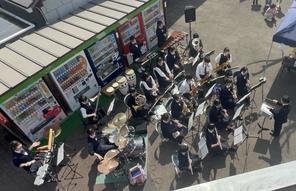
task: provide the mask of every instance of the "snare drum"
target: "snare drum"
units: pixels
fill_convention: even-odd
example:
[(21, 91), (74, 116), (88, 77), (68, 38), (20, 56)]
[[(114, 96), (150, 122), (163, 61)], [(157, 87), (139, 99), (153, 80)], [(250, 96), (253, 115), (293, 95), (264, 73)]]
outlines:
[(135, 87), (137, 83), (136, 79), (136, 75), (133, 69), (128, 69), (125, 71), (125, 75), (127, 79), (127, 81), (130, 87)]
[(119, 85), (119, 90), (121, 93), (121, 94), (125, 95), (129, 92), (129, 88), (128, 83), (126, 77), (122, 76), (120, 76), (116, 78), (116, 81)]
[(144, 138), (140, 136), (141, 137), (130, 138), (128, 141), (128, 142), (127, 146), (123, 149), (123, 153), (128, 157), (136, 158), (137, 157), (143, 156), (145, 152), (145, 142)]
[(114, 88), (110, 86), (111, 87), (106, 88), (106, 91), (105, 91), (108, 96), (110, 96), (114, 94), (115, 93), (115, 89)]

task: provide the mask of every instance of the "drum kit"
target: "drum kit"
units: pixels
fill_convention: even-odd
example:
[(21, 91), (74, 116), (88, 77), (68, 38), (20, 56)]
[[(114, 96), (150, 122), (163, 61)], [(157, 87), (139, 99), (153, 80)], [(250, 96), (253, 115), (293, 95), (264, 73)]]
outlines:
[(126, 113), (117, 113), (114, 117), (107, 125), (102, 131), (105, 136), (107, 136), (110, 143), (113, 143), (118, 146), (118, 149), (113, 149), (107, 152), (105, 156), (103, 161), (101, 161), (97, 168), (98, 172), (102, 173), (107, 174), (113, 171), (119, 167), (120, 163), (120, 158), (126, 160), (132, 158), (136, 158), (143, 157), (145, 153), (145, 141), (143, 137), (139, 136), (135, 136), (135, 131), (134, 127), (126, 125), (128, 119)]

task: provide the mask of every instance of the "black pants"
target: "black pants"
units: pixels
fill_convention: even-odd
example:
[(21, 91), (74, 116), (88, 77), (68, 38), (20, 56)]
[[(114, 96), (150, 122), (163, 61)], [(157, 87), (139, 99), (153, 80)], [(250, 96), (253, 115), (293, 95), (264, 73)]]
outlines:
[(274, 126), (274, 134), (273, 132), (274, 136), (279, 136), (282, 129), (282, 127), (283, 123), (278, 123), (280, 122), (275, 121)]
[(258, 5), (258, 0), (253, 0), (253, 5)]

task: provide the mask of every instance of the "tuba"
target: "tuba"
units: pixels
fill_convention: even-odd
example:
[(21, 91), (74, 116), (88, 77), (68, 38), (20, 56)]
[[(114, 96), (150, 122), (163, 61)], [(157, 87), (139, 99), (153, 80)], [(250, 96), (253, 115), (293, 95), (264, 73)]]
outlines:
[(136, 111), (140, 108), (144, 106), (145, 106), (147, 100), (145, 96), (141, 94), (138, 94), (135, 99), (136, 106), (135, 104), (133, 107), (133, 109)]

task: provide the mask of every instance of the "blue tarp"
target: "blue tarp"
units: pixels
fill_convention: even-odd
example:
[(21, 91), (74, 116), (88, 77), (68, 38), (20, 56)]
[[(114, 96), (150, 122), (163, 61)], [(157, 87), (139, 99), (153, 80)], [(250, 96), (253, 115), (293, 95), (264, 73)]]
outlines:
[(275, 42), (282, 43), (289, 46), (294, 47), (296, 47), (296, 0), (294, 0), (288, 11), (280, 24), (276, 32), (273, 36), (273, 41)]

